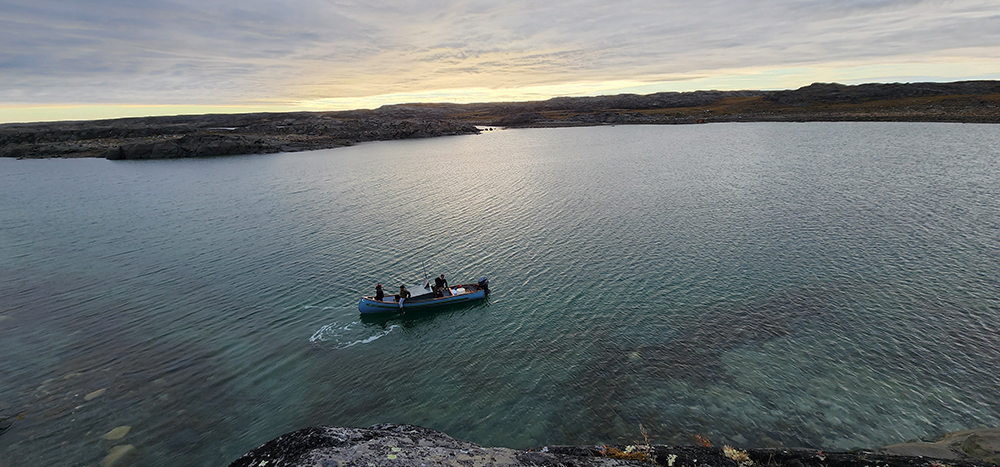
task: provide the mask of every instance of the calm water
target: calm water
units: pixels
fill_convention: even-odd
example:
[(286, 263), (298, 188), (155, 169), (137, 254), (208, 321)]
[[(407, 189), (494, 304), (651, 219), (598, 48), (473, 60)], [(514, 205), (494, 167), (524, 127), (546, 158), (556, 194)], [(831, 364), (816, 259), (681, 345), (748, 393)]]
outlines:
[[(281, 433), (318, 424), (362, 426), (388, 422), (419, 424), (485, 445), (522, 448), (534, 445), (634, 442), (642, 424), (654, 442), (692, 444), (694, 434), (741, 447), (802, 446), (834, 450), (876, 446), (968, 428), (1000, 425), (1000, 133), (990, 125), (820, 123), (613, 127), (502, 131), (473, 136), (381, 143), (306, 153), (170, 161), (0, 160), (0, 418), (22, 415), (0, 438), (0, 465), (95, 465), (117, 444), (135, 445), (141, 465), (222, 465)], [(425, 265), (429, 275), (446, 274), (453, 284), (488, 275), (495, 293), (484, 303), (401, 319), (360, 320), (356, 301), (379, 281), (389, 289), (421, 280)], [(132, 428), (120, 442), (100, 439), (109, 430), (126, 425)]]

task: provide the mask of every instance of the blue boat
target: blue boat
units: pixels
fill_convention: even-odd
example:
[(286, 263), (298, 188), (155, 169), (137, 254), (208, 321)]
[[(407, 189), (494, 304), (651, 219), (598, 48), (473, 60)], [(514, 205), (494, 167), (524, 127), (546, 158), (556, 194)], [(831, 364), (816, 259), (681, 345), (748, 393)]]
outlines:
[(489, 293), (489, 280), (483, 276), (478, 283), (463, 284), (444, 288), (442, 296), (435, 296), (434, 292), (428, 283), (410, 289), (412, 294), (416, 291), (420, 291), (420, 295), (412, 295), (408, 298), (397, 301), (393, 295), (387, 295), (381, 300), (376, 300), (374, 296), (368, 296), (362, 297), (359, 303), (359, 310), (361, 314), (380, 313), (399, 313), (411, 310), (425, 310), (441, 306), (469, 302), (485, 298)]

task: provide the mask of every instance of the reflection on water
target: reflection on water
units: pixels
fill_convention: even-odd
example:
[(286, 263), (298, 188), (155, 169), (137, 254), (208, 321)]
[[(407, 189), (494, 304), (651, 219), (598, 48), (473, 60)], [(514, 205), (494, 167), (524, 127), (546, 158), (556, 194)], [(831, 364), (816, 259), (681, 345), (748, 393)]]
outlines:
[[(496, 131), (474, 136), (380, 143), (305, 153), (171, 161), (0, 161), (0, 378), (0, 465), (99, 464), (113, 446), (132, 445), (141, 465), (221, 465), (279, 434), (316, 424), (363, 426), (385, 422), (421, 424), (483, 445), (515, 446), (636, 441), (640, 422), (654, 442), (691, 444), (694, 434), (737, 446), (805, 446), (826, 449), (867, 448), (960, 429), (1000, 425), (1000, 298), (1000, 162), (994, 154), (1000, 138), (989, 125), (847, 124), (757, 124)], [(464, 282), (486, 275), (496, 282), (488, 301), (400, 315), (361, 316), (356, 303), (376, 283), (408, 283), (426, 270)], [(103, 439), (110, 430), (131, 427), (121, 440)]]

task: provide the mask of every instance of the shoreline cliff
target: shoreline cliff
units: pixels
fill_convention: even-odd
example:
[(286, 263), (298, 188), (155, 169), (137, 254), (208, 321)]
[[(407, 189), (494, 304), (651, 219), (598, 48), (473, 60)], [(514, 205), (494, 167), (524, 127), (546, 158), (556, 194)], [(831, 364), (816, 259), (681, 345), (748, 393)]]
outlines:
[(479, 133), (482, 126), (516, 128), (587, 126), (617, 124), (689, 124), (731, 122), (803, 122), (824, 121), (1000, 123), (1000, 81), (969, 81), (949, 83), (911, 83), (844, 85), (833, 83), (817, 83), (794, 90), (772, 91), (705, 91), (586, 97), (565, 97), (533, 102), (466, 104), (405, 104), (385, 106), (372, 110), (317, 112), (193, 115), (70, 122), (16, 123), (0, 125), (0, 157), (27, 158), (101, 157), (112, 160), (223, 156), (327, 149), (365, 142)]

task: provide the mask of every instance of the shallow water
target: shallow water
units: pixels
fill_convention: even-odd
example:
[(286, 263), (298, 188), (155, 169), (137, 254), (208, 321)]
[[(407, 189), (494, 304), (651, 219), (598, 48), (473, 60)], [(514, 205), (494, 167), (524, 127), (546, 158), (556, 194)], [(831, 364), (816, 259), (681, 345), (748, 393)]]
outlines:
[[(814, 123), (611, 127), (497, 131), (480, 135), (379, 143), (304, 153), (166, 161), (0, 160), (0, 418), (23, 416), (0, 436), (0, 465), (96, 465), (116, 443), (134, 445), (141, 465), (221, 465), (279, 434), (317, 424), (364, 426), (385, 422), (418, 424), (485, 445), (587, 444), (636, 441), (641, 423), (653, 442), (691, 444), (695, 435), (743, 447), (802, 446), (833, 450), (884, 445), (959, 429), (1000, 425), (1000, 136), (994, 125)], [(425, 272), (459, 283), (489, 275), (494, 292), (486, 302), (417, 316), (360, 319), (356, 300), (380, 282), (391, 288), (421, 280)], [(120, 442), (100, 438), (123, 424), (132, 428)]]

